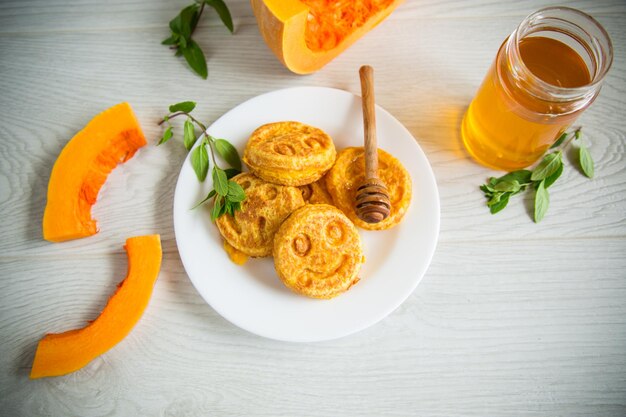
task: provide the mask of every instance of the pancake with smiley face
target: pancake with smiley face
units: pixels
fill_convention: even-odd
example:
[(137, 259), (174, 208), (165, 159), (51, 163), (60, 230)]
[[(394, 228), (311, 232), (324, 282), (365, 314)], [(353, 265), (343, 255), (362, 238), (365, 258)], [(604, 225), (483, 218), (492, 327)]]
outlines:
[(261, 257), (270, 256), (272, 252), (274, 235), (283, 221), (296, 209), (305, 204), (300, 190), (295, 187), (285, 186), (269, 183), (249, 173), (243, 173), (231, 178), (244, 189), (247, 198), (242, 202), (240, 210), (235, 211), (234, 216), (226, 214), (216, 219), (216, 224), (222, 237), (234, 248), (246, 255), (254, 257)]
[(299, 186), (312, 183), (321, 178), (333, 165), (336, 155), (334, 144), (330, 136), (321, 129), (298, 122), (287, 121), (267, 124), (259, 127), (251, 135), (246, 146), (242, 159), (252, 173), (267, 181), (278, 184), (294, 186)]
[(353, 147), (342, 150), (337, 156), (336, 163), (326, 176), (326, 185), (335, 205), (345, 213), (356, 226), (369, 230), (382, 230), (391, 228), (400, 222), (404, 216), (410, 204), (412, 192), (411, 177), (399, 160), (383, 150), (379, 148), (378, 153), (379, 164), (378, 175), (386, 186), (390, 196), (391, 210), (389, 217), (378, 223), (366, 223), (357, 216), (355, 209), (355, 201), (357, 188), (363, 183), (365, 175), (365, 160), (363, 147)]
[(280, 227), (275, 237), (273, 250), (275, 267), (278, 275), (284, 284), (294, 292), (314, 298), (332, 298), (346, 291), (359, 280), (357, 275), (363, 262), (363, 255), (360, 237), (354, 225), (338, 208), (325, 204), (308, 204), (292, 213)]

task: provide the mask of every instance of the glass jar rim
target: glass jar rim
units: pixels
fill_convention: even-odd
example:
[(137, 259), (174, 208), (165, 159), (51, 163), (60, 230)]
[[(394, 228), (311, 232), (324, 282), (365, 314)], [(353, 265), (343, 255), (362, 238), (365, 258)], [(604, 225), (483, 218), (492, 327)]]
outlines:
[[(518, 65), (522, 67), (524, 72), (529, 75), (540, 88), (551, 92), (561, 96), (571, 96), (584, 95), (593, 89), (597, 88), (605, 77), (612, 64), (613, 58), (613, 48), (611, 40), (608, 34), (602, 25), (594, 18), (588, 14), (577, 9), (564, 6), (552, 6), (540, 9), (527, 16), (519, 25), (511, 36), (513, 49)], [(577, 87), (564, 87), (549, 83), (545, 81), (533, 73), (527, 66), (521, 57), (519, 46), (520, 42), (525, 36), (521, 36), (521, 29), (537, 19), (541, 19), (544, 14), (558, 12), (568, 13), (583, 19), (594, 28), (598, 31), (600, 37), (602, 37), (606, 44), (606, 61), (602, 62), (602, 66), (595, 75), (594, 73), (590, 83)], [(554, 17), (554, 18), (576, 26), (591, 36), (594, 40), (598, 40), (598, 37), (591, 34), (584, 28), (561, 17)], [(590, 46), (597, 48), (603, 48), (602, 46), (594, 45)]]

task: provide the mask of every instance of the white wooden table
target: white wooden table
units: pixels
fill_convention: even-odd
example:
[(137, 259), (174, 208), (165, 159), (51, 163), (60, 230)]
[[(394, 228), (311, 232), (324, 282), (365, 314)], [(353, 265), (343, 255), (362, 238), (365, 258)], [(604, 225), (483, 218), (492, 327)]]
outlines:
[[(550, 3), (546, 1), (407, 1), (391, 17), (317, 74), (297, 76), (283, 68), (263, 42), (247, 0), (228, 1), (237, 29), (231, 37), (215, 16), (203, 18), (195, 37), (209, 55), (209, 80), (197, 77), (159, 41), (168, 36), (167, 23), (190, 0), (34, 1), (3, 0), (0, 11), (0, 416), (15, 416), (626, 416), (626, 42), (624, 1), (563, 1), (596, 17), (609, 31), (615, 47), (615, 61), (599, 98), (581, 119), (596, 163), (596, 179), (586, 180), (568, 161), (564, 175), (551, 190), (551, 206), (543, 222), (534, 225), (529, 216), (530, 198), (517, 198), (498, 216), (490, 216), (477, 185), (496, 173), (474, 163), (462, 149), (458, 123), (501, 42), (527, 14)], [(147, 147), (111, 174), (94, 209), (102, 232), (86, 239), (59, 244), (46, 243), (41, 236), (41, 222), (50, 170), (64, 143), (94, 115), (117, 102), (131, 102), (152, 145), (162, 132), (156, 124), (170, 102), (197, 100), (199, 117), (209, 122), (246, 99), (271, 90), (298, 85), (330, 86), (358, 93), (357, 68), (365, 62), (377, 69), (377, 100), (412, 132), (432, 163), (441, 196), (441, 233), (435, 257), (421, 284), (400, 308), (374, 327), (336, 341), (306, 344), (285, 343), (259, 338), (230, 324), (209, 307), (192, 287), (177, 253), (172, 224), (174, 185), (185, 154), (181, 146)], [(124, 341), (80, 371), (68, 376), (31, 381), (28, 377), (37, 341), (45, 334), (78, 327), (97, 316), (127, 268), (122, 245), (128, 236), (161, 233), (165, 260), (151, 302), (139, 324)]]

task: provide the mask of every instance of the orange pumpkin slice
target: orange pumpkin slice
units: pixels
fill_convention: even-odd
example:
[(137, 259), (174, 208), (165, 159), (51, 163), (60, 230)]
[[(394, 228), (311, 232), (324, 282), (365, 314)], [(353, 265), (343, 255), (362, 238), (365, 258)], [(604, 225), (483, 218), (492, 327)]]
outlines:
[(91, 217), (91, 207), (96, 201), (100, 189), (109, 174), (118, 163), (128, 161), (138, 149), (147, 143), (140, 126), (129, 104), (122, 103), (108, 109), (91, 120), (84, 129), (77, 133), (64, 147), (53, 167), (48, 186), (47, 202), (43, 219), (43, 238), (49, 241), (56, 242), (85, 237), (97, 233), (96, 221)]
[(121, 282), (98, 318), (85, 327), (58, 334), (47, 334), (38, 344), (30, 376), (34, 378), (63, 375), (78, 370), (100, 355), (106, 352), (127, 336), (142, 315), (147, 306), (160, 269), (162, 254), (159, 234), (128, 238), (125, 247), (128, 257), (128, 272), (126, 278)]
[(318, 0), (251, 0), (259, 29), (269, 47), (286, 67), (295, 73), (304, 74), (315, 72), (328, 63), (383, 20), (400, 4), (403, 0), (360, 0), (340, 1)]

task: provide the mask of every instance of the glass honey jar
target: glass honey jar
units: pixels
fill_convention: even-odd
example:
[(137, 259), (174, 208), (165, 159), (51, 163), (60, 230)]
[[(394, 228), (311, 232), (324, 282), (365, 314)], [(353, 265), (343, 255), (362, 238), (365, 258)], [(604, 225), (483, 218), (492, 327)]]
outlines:
[(509, 37), (503, 42), (491, 67), (463, 119), (461, 131), (465, 146), (474, 159), (486, 166), (502, 170), (516, 170), (533, 164), (597, 97), (604, 78), (612, 63), (613, 53), (611, 41), (606, 31), (594, 18), (580, 11), (565, 7), (552, 7), (542, 9), (526, 17)]

